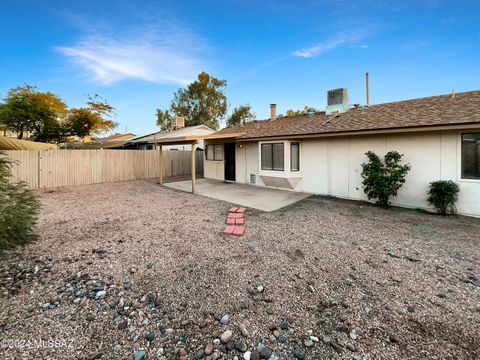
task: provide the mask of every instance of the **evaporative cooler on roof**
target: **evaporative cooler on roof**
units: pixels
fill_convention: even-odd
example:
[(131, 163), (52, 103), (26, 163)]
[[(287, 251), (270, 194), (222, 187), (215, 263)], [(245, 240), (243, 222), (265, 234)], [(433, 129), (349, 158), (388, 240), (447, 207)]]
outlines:
[(334, 105), (345, 104), (345, 105), (349, 103), (348, 98), (348, 90), (345, 88), (339, 88), (337, 89), (333, 89), (328, 91), (327, 94), (327, 102), (328, 106)]
[(349, 106), (348, 91), (346, 88), (337, 88), (339, 89), (334, 89), (327, 91), (327, 106), (325, 110), (326, 114), (329, 115), (333, 113), (341, 113), (348, 110)]

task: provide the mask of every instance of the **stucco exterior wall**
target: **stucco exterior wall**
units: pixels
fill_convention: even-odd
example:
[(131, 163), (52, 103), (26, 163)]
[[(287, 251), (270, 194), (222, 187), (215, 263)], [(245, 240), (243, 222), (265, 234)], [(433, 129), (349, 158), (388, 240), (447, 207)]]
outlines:
[(400, 190), (398, 196), (392, 199), (393, 204), (406, 207), (431, 209), (425, 200), (430, 181), (441, 180), (455, 180), (459, 185), (461, 190), (457, 206), (459, 213), (469, 215), (480, 216), (480, 202), (473, 199), (480, 199), (480, 180), (467, 180), (461, 178), (461, 132), (451, 131), (442, 132), (373, 136), (356, 136), (302, 141), (304, 150), (301, 155), (303, 162), (303, 179), (295, 190), (359, 200), (367, 200), (362, 188), (361, 165), (366, 159), (364, 154), (369, 150), (374, 150), (380, 157), (392, 149), (404, 154), (403, 161), (411, 164), (412, 168), (406, 178), (406, 182)]
[(245, 142), (239, 144), (236, 149), (236, 182), (243, 183), (250, 183), (250, 176), (251, 174), (255, 175), (256, 181), (255, 185), (264, 186), (265, 185), (259, 175), (260, 164), (259, 159), (259, 147), (258, 142)]
[[(394, 150), (404, 154), (403, 161), (411, 164), (412, 169), (408, 175), (405, 183), (392, 203), (399, 206), (429, 209), (426, 199), (429, 182), (436, 180), (455, 180), (459, 185), (461, 190), (457, 206), (458, 212), (467, 215), (480, 216), (480, 180), (467, 180), (461, 178), (461, 131), (439, 131), (437, 132), (411, 133), (373, 136), (356, 136), (307, 139), (300, 140), (300, 171), (301, 179), (293, 190), (359, 200), (367, 200), (362, 188), (361, 165), (366, 159), (365, 152), (372, 150), (382, 157), (387, 151)], [(243, 142), (236, 145), (236, 181), (240, 183), (250, 183), (250, 174), (255, 174), (257, 186), (265, 186), (261, 178), (259, 155), (259, 142)], [(205, 177), (223, 180), (223, 164), (206, 164), (211, 162), (205, 161)], [(278, 172), (274, 176), (288, 176), (289, 159), (285, 160), (286, 173)]]
[(224, 162), (222, 161), (212, 161), (206, 160), (204, 155), (204, 177), (207, 178), (218, 180), (224, 180)]

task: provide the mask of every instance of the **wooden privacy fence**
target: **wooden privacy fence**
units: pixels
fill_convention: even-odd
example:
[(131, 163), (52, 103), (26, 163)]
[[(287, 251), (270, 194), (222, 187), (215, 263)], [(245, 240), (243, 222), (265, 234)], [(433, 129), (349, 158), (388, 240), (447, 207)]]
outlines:
[[(17, 162), (12, 167), (12, 180), (24, 180), (31, 189), (83, 185), (98, 183), (159, 178), (159, 151), (153, 150), (13, 150), (6, 151), (7, 157)], [(164, 177), (183, 175), (191, 175), (191, 151), (174, 151), (163, 151), (164, 165)], [(197, 174), (203, 174), (203, 152), (196, 151), (196, 170)]]

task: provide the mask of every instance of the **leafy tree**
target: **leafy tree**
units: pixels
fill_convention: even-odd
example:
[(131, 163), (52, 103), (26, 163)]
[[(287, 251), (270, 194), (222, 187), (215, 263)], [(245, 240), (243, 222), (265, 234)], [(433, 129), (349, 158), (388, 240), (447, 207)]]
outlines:
[(254, 112), (252, 112), (251, 107), (249, 104), (245, 104), (235, 108), (230, 116), (227, 121), (227, 125), (228, 127), (240, 124), (241, 123), (245, 123), (245, 122), (253, 120), (256, 116)]
[(86, 107), (76, 108), (70, 109), (67, 118), (66, 122), (60, 125), (62, 132), (60, 141), (69, 136), (77, 136), (81, 137), (93, 134), (100, 134), (115, 129), (119, 124), (108, 118), (112, 116), (114, 108), (109, 104), (96, 95), (88, 99)]
[(39, 92), (37, 88), (28, 84), (10, 90), (0, 107), (0, 124), (3, 129), (16, 132), (21, 140), (26, 131), (30, 132), (33, 140), (45, 142), (63, 142), (70, 136), (85, 136), (91, 134), (97, 134), (114, 129), (118, 124), (108, 118), (113, 114), (113, 107), (100, 99), (98, 95), (89, 98), (85, 107), (68, 109), (67, 105), (55, 94), (48, 92)]
[(441, 180), (439, 181), (435, 181), (430, 183), (430, 187), (428, 192), (428, 196), (427, 200), (429, 204), (433, 205), (439, 214), (445, 216), (449, 213), (456, 214), (456, 208), (455, 204), (458, 199), (458, 195), (460, 191), (458, 184), (453, 181), (449, 180)]
[(27, 84), (21, 87), (17, 87), (10, 90), (0, 107), (0, 123), (4, 129), (16, 132), (19, 139), (22, 139), (26, 131), (31, 132), (34, 138), (43, 137), (41, 134), (51, 133), (58, 122), (58, 119), (64, 117), (67, 111), (67, 105), (56, 95), (49, 92), (39, 92), (36, 87)]
[(162, 131), (169, 130), (172, 128), (172, 117), (171, 113), (167, 110), (156, 109), (156, 114), (157, 120), (156, 124)]
[(286, 112), (286, 116), (293, 116), (302, 115), (306, 113), (308, 111), (309, 107), (305, 105), (303, 110), (298, 110), (288, 109)]
[(384, 158), (384, 164), (374, 152), (369, 151), (365, 154), (369, 160), (362, 164), (362, 174), (364, 191), (369, 200), (376, 199), (376, 203), (384, 207), (388, 207), (390, 197), (397, 195), (398, 191), (405, 182), (405, 178), (411, 168), (410, 164), (402, 165), (400, 163), (402, 155), (395, 151), (391, 151), (386, 154)]
[(198, 79), (190, 84), (185, 88), (180, 88), (174, 93), (174, 97), (170, 105), (170, 111), (179, 116), (185, 116), (185, 126), (193, 126), (203, 124), (214, 129), (218, 129), (219, 125), (219, 120), (223, 118), (227, 111), (227, 99), (224, 93), (225, 88), (227, 83), (226, 80), (220, 80), (204, 72), (198, 74)]
[(17, 245), (23, 245), (36, 239), (37, 237), (34, 231), (34, 226), (37, 220), (40, 204), (31, 191), (27, 189), (26, 184), (22, 182), (10, 183), (9, 178), (11, 175), (11, 161), (5, 157), (5, 152), (0, 151), (0, 256), (6, 250), (12, 248)]

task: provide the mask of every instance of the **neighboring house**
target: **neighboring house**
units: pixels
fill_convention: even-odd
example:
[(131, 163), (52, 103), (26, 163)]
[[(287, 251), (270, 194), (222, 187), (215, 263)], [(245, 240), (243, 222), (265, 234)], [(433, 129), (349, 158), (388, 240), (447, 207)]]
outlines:
[[(216, 131), (204, 125), (197, 125), (199, 126), (182, 127), (175, 130), (163, 131), (152, 133), (147, 135), (137, 136), (133, 134), (118, 134), (102, 139), (96, 139), (90, 142), (78, 143), (72, 147), (83, 149), (118, 149), (141, 150), (159, 150), (159, 145), (154, 144), (155, 140), (166, 139), (164, 140), (174, 139), (191, 136), (206, 136), (214, 133)], [(173, 145), (163, 146), (163, 150), (191, 150), (191, 145), (185, 144), (180, 144), (178, 145)], [(200, 141), (197, 146), (197, 150), (203, 150), (203, 141)]]
[(72, 144), (73, 147), (83, 149), (111, 149), (122, 148), (128, 141), (137, 135), (130, 133), (125, 134), (115, 134), (104, 138), (94, 139), (92, 141), (88, 141), (80, 143)]
[[(4, 137), (17, 138), (18, 138), (18, 133), (13, 131), (5, 130), (6, 129), (0, 131), (2, 132)], [(27, 140), (31, 137), (31, 133), (28, 131), (24, 131), (23, 134), (23, 140)]]
[(57, 145), (53, 144), (23, 140), (7, 137), (0, 135), (0, 150), (49, 150), (58, 149)]
[[(124, 148), (149, 150), (158, 149), (159, 145), (152, 144), (155, 140), (166, 139), (164, 140), (192, 136), (200, 136), (213, 134), (216, 131), (204, 125), (196, 125), (198, 126), (182, 127), (175, 130), (165, 131), (161, 131), (147, 135), (139, 136), (129, 140), (128, 144), (126, 144)], [(163, 146), (163, 150), (191, 150), (191, 145), (179, 144), (181, 145), (173, 145)], [(204, 148), (203, 140), (197, 144), (197, 150), (200, 150)]]
[(204, 177), (265, 186), (279, 187), (292, 190), (359, 200), (366, 200), (362, 185), (361, 164), (367, 160), (365, 153), (370, 150), (382, 156), (391, 149), (404, 154), (403, 163), (410, 163), (412, 167), (397, 197), (393, 199), (393, 204), (413, 208), (429, 208), (426, 201), (429, 182), (442, 179), (457, 181), (461, 190), (457, 207), (459, 213), (480, 216), (480, 90), (367, 106), (349, 106), (345, 96), (329, 99), (326, 111), (317, 114), (277, 118), (275, 105), (271, 105), (272, 115), (268, 120), (249, 122), (221, 130), (217, 134), (231, 134), (231, 138), (220, 141), (207, 141), (204, 164)]

